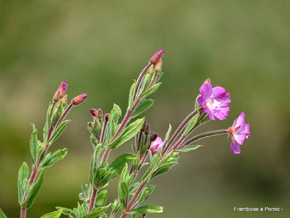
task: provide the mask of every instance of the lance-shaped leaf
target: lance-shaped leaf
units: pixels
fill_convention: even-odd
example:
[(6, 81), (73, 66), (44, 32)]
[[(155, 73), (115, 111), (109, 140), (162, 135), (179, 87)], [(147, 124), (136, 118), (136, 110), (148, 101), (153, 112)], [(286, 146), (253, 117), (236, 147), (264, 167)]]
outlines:
[(190, 133), (192, 129), (196, 127), (200, 113), (198, 111), (197, 114), (194, 115), (187, 124), (183, 133), (184, 136), (186, 136)]
[(142, 127), (144, 122), (144, 118), (140, 119), (138, 119), (132, 123), (127, 127), (126, 128), (119, 137), (110, 144), (108, 146), (113, 149), (115, 149), (119, 147), (126, 142), (132, 138), (139, 132)]
[(160, 86), (162, 83), (160, 82), (158, 83), (157, 83), (152, 86), (147, 90), (144, 92), (140, 98), (143, 99), (141, 98), (145, 98), (157, 91), (157, 90)]
[(113, 108), (110, 113), (109, 119), (108, 121), (106, 134), (107, 134), (105, 138), (105, 142), (108, 142), (115, 133), (117, 131), (119, 118), (121, 117), (122, 113), (120, 107), (116, 104), (114, 104)]
[(48, 213), (40, 217), (41, 218), (59, 218), (60, 217), (62, 213), (62, 209), (60, 209), (60, 210)]
[(142, 205), (144, 206), (140, 206), (134, 209), (127, 213), (130, 214), (139, 214), (154, 213), (162, 213), (163, 211), (163, 207), (155, 205)]
[(199, 148), (203, 146), (201, 145), (190, 145), (186, 146), (184, 148), (178, 149), (177, 148), (177, 152), (187, 152), (198, 149)]
[(41, 167), (46, 168), (50, 167), (51, 166), (57, 162), (58, 161), (63, 159), (67, 154), (67, 150), (65, 147), (64, 149), (60, 149), (52, 153), (53, 154), (48, 153), (45, 158), (43, 164), (42, 163)]
[(36, 162), (37, 156), (37, 147), (38, 143), (37, 134), (38, 134), (37, 129), (36, 129), (34, 124), (32, 124), (33, 131), (30, 138), (30, 150), (32, 158), (33, 164), (37, 163)]
[(144, 188), (143, 188), (138, 197), (138, 202), (139, 204), (145, 201), (146, 199), (147, 201), (147, 199), (154, 190), (156, 186), (156, 185), (149, 184)]
[(134, 101), (134, 97), (136, 92), (136, 81), (134, 81), (134, 82), (131, 86), (129, 91), (128, 106), (128, 110), (132, 110), (133, 105)]
[(18, 184), (17, 182), (18, 188), (18, 201), (21, 206), (23, 204), (23, 200), (24, 194), (26, 191), (28, 186), (28, 182), (29, 168), (26, 162), (23, 162), (23, 163), (19, 170), (18, 177)]
[(95, 207), (103, 207), (105, 205), (108, 198), (108, 190), (103, 190), (99, 192), (98, 191), (97, 197), (95, 203)]
[(29, 189), (27, 199), (27, 201), (23, 203), (25, 204), (23, 206), (27, 207), (25, 208), (30, 208), (32, 205), (36, 197), (40, 190), (41, 186), (43, 182), (43, 179), (45, 174), (45, 170), (42, 170), (38, 178), (32, 185)]
[(120, 174), (125, 166), (126, 162), (128, 164), (137, 157), (136, 156), (136, 155), (128, 153), (124, 153), (126, 154), (123, 154), (119, 156), (110, 164), (109, 168), (111, 171), (115, 171), (116, 172), (116, 176)]
[(52, 136), (49, 141), (50, 144), (54, 143), (60, 136), (64, 131), (66, 127), (70, 121), (71, 120), (66, 120), (62, 122), (56, 129), (53, 133)]
[(103, 213), (104, 213), (109, 209), (111, 205), (109, 203), (109, 205), (101, 207), (94, 208), (90, 213), (84, 216), (84, 218), (96, 218)]
[(146, 99), (144, 100), (140, 103), (131, 116), (131, 118), (137, 117), (138, 116), (149, 109), (154, 103), (154, 100), (150, 99)]

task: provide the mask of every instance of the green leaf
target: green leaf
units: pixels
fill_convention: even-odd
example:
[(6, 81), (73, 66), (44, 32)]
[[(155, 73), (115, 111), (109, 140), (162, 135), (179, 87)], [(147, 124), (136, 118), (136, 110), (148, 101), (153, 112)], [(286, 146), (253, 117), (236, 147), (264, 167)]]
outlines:
[(187, 124), (183, 133), (184, 136), (187, 136), (191, 131), (195, 126), (196, 128), (197, 122), (200, 114), (199, 112), (193, 116)]
[(147, 187), (143, 188), (143, 189), (139, 195), (138, 198), (138, 203), (141, 203), (145, 201), (146, 199), (147, 201), (147, 199), (154, 190), (156, 186), (156, 185), (149, 184)]
[(25, 161), (23, 163), (19, 170), (18, 177), (18, 201), (21, 206), (23, 204), (23, 200), (24, 194), (26, 191), (28, 186), (28, 182), (29, 168)]
[(50, 167), (58, 161), (63, 159), (67, 154), (67, 150), (65, 147), (64, 149), (60, 149), (56, 151), (51, 154), (50, 153), (46, 155), (47, 157), (46, 156), (45, 160), (41, 166), (41, 167), (46, 168)]
[(131, 118), (137, 117), (138, 116), (149, 109), (154, 103), (154, 100), (150, 99), (146, 99), (140, 103), (131, 116)]
[(43, 182), (43, 179), (45, 174), (45, 170), (43, 170), (40, 174), (38, 178), (32, 185), (29, 190), (27, 198), (27, 200), (28, 201), (24, 202), (24, 206), (26, 206), (26, 208), (30, 208), (32, 205), (36, 197), (40, 190), (41, 186)]
[(199, 94), (196, 98), (195, 103), (194, 110), (197, 110), (200, 106), (198, 102), (198, 98), (202, 95)]
[(60, 136), (64, 131), (66, 127), (70, 121), (71, 120), (66, 120), (62, 122), (56, 129), (53, 133), (53, 134), (49, 141), (50, 144), (54, 143)]
[(31, 135), (30, 142), (30, 150), (32, 158), (33, 164), (37, 163), (36, 162), (37, 156), (37, 147), (38, 143), (37, 134), (38, 134), (37, 129), (36, 129), (34, 124), (32, 124), (33, 131)]
[(118, 195), (120, 199), (120, 205), (122, 209), (126, 208), (126, 198), (128, 197), (129, 191), (128, 184), (127, 186), (126, 182), (119, 182), (118, 191)]
[(62, 212), (62, 210), (58, 210), (58, 211), (51, 212), (44, 215), (39, 218), (59, 218), (61, 216)]
[(129, 91), (128, 106), (128, 110), (132, 110), (133, 105), (134, 101), (134, 97), (136, 92), (136, 81), (134, 81), (134, 82), (131, 86)]
[(97, 197), (95, 201), (95, 207), (101, 207), (105, 205), (108, 198), (108, 190), (103, 190), (99, 192), (98, 191)]
[(7, 218), (7, 217), (1, 208), (0, 209), (0, 218)]
[(140, 98), (142, 99), (147, 97), (157, 91), (157, 90), (160, 86), (162, 83), (160, 82), (158, 83), (157, 83), (152, 86), (146, 91), (142, 94)]
[(115, 149), (119, 147), (126, 142), (132, 138), (139, 132), (142, 127), (144, 122), (144, 118), (140, 119), (138, 119), (136, 120), (128, 126), (126, 128), (118, 138), (110, 144), (108, 146), (113, 149)]
[(61, 207), (57, 207), (55, 208), (62, 211), (62, 214), (69, 216), (71, 218), (78, 218), (74, 211), (72, 209)]
[(121, 117), (122, 113), (120, 108), (116, 103), (115, 105), (114, 103), (113, 108), (110, 113), (110, 115), (107, 126), (107, 134), (105, 138), (105, 142), (109, 142), (109, 141), (111, 138), (115, 133), (117, 131), (119, 118)]
[(104, 213), (109, 209), (110, 205), (109, 203), (109, 205), (101, 207), (94, 208), (90, 213), (84, 216), (84, 218), (95, 218), (102, 214), (103, 213)]
[(203, 146), (201, 145), (189, 145), (185, 147), (177, 150), (179, 152), (187, 152), (198, 149), (199, 148)]
[(122, 171), (126, 163), (128, 164), (137, 157), (136, 156), (136, 155), (128, 153), (124, 153), (126, 154), (123, 154), (119, 156), (110, 164), (109, 169), (116, 172), (119, 175)]
[(130, 214), (136, 214), (140, 213), (138, 214), (154, 213), (162, 213), (163, 211), (163, 207), (154, 205), (145, 205), (138, 207), (134, 209), (127, 213)]

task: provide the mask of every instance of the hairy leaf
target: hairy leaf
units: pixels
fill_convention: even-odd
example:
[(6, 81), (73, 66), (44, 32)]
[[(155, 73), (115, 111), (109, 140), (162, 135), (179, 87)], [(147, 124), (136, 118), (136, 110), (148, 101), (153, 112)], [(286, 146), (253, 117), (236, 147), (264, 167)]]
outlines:
[(59, 218), (61, 216), (62, 212), (62, 210), (58, 210), (58, 211), (51, 212), (44, 215), (39, 218)]
[(37, 159), (37, 147), (38, 143), (37, 134), (38, 134), (37, 129), (36, 129), (34, 124), (32, 124), (33, 131), (31, 135), (30, 142), (30, 150), (32, 158), (33, 164), (35, 164)]
[(138, 116), (149, 109), (154, 103), (154, 100), (150, 99), (146, 99), (140, 103), (131, 116), (131, 118), (137, 117)]
[(136, 214), (140, 213), (138, 214), (154, 213), (162, 213), (163, 211), (163, 207), (154, 205), (142, 205), (144, 206), (140, 206), (134, 209), (127, 214)]
[(64, 149), (60, 149), (56, 151), (51, 154), (50, 153), (45, 156), (49, 156), (45, 158), (45, 160), (41, 166), (41, 167), (46, 168), (50, 167), (58, 161), (63, 159), (67, 154), (67, 150), (65, 147)]
[(62, 122), (56, 129), (53, 133), (52, 136), (49, 141), (50, 144), (54, 143), (60, 136), (64, 131), (66, 127), (70, 121), (71, 120), (66, 120)]
[(24, 194), (26, 191), (28, 186), (28, 182), (29, 168), (25, 161), (23, 163), (19, 170), (18, 177), (18, 201), (21, 206), (23, 204), (23, 200)]
[(139, 132), (142, 127), (144, 122), (144, 118), (140, 119), (138, 119), (136, 120), (128, 126), (126, 128), (118, 138), (110, 144), (108, 146), (113, 149), (115, 149), (119, 147), (126, 142), (132, 138)]

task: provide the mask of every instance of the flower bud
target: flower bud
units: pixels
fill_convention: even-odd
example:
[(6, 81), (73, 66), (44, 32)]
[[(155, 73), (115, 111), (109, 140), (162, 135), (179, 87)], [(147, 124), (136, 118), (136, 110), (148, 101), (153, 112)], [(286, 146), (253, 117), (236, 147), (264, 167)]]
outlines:
[(161, 150), (164, 144), (163, 140), (159, 137), (158, 138), (157, 134), (153, 134), (153, 135), (157, 135), (156, 136), (155, 140), (151, 142), (150, 146), (149, 150), (150, 148), (150, 150), (153, 154), (156, 153)]
[(66, 106), (67, 104), (67, 94), (65, 95), (61, 98), (61, 102), (62, 106)]
[(68, 85), (69, 84), (65, 81), (63, 81), (59, 86), (53, 97), (53, 101), (56, 102), (58, 101), (65, 96)]
[(161, 72), (162, 68), (162, 60), (160, 59), (155, 66), (154, 70), (156, 71), (154, 72), (158, 72), (156, 73)]
[(80, 104), (81, 103), (86, 99), (88, 95), (86, 94), (82, 94), (78, 96), (77, 96), (72, 100), (72, 104), (75, 106)]
[(162, 56), (164, 52), (164, 50), (159, 50), (159, 51), (155, 53), (152, 57), (149, 62), (152, 64), (154, 64), (154, 65), (158, 63), (158, 62)]
[(103, 112), (101, 108), (100, 107), (97, 111), (97, 115), (96, 115), (100, 120), (103, 116)]
[(104, 117), (106, 122), (109, 120), (110, 114), (108, 112), (107, 115), (106, 113)]
[(93, 117), (96, 117), (97, 115), (97, 110), (96, 109), (92, 109), (91, 108), (90, 113)]

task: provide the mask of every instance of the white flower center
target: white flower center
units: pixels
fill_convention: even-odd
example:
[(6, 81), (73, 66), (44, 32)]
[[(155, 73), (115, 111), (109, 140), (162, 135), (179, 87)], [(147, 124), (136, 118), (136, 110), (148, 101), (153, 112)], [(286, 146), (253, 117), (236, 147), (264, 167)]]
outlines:
[(206, 106), (210, 109), (216, 108), (220, 108), (220, 103), (222, 102), (220, 102), (215, 99), (210, 98), (206, 103)]

